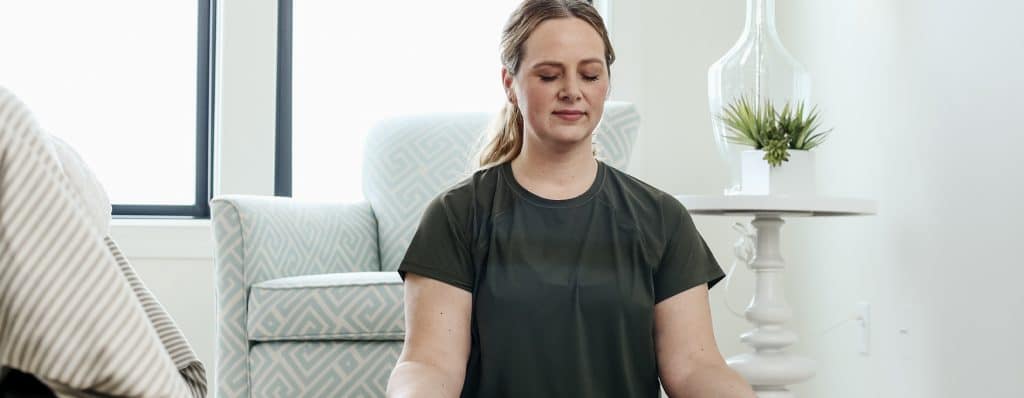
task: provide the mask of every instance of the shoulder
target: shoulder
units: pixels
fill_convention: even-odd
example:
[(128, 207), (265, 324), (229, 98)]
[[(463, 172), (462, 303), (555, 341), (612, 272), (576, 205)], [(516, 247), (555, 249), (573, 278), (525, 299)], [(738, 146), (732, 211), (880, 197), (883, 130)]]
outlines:
[(635, 216), (652, 221), (664, 222), (670, 225), (680, 222), (679, 218), (688, 213), (682, 203), (671, 194), (623, 171), (607, 165), (608, 172), (606, 184), (605, 201), (618, 210), (630, 212)]
[(683, 230), (691, 222), (686, 208), (673, 195), (621, 170), (608, 166), (609, 171), (603, 197), (620, 220), (632, 224), (639, 233), (647, 251), (650, 264), (659, 264), (666, 250), (671, 246), (673, 241), (682, 238), (678, 231)]
[(498, 166), (492, 166), (474, 171), (471, 175), (465, 177), (436, 195), (432, 203), (436, 203), (448, 207), (464, 207), (472, 205), (481, 197), (480, 192), (485, 191), (492, 190), (498, 179)]
[(493, 193), (498, 181), (498, 165), (476, 170), (440, 192), (427, 204), (425, 212), (438, 217), (442, 215), (451, 222), (468, 228), (481, 210), (488, 207), (493, 199)]

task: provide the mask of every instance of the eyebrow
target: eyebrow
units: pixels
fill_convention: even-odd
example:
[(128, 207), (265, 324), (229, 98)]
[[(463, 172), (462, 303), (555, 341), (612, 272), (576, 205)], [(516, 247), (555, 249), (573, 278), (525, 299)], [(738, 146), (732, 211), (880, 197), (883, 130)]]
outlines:
[[(534, 65), (531, 69), (534, 69), (546, 66), (550, 66), (562, 68), (565, 66), (561, 62), (553, 61), (543, 61)], [(596, 63), (600, 63), (603, 65), (604, 60), (597, 58), (588, 58), (590, 59), (585, 59), (579, 62), (582, 64)]]

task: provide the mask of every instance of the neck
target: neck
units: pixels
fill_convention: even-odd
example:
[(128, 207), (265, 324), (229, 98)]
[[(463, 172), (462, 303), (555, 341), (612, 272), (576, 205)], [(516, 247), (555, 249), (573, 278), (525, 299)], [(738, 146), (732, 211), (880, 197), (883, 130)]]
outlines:
[(566, 151), (561, 151), (546, 149), (538, 145), (531, 145), (525, 141), (520, 155), (511, 162), (511, 167), (516, 178), (519, 183), (536, 194), (553, 199), (558, 199), (575, 197), (589, 189), (596, 177), (598, 166), (588, 138), (585, 145), (579, 145)]

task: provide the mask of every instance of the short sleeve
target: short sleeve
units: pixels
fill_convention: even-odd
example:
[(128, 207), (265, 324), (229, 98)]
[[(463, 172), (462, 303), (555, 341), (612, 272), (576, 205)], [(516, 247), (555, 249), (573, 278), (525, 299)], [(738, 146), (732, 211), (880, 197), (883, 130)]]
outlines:
[(465, 231), (460, 230), (464, 224), (458, 221), (459, 217), (448, 207), (456, 204), (444, 200), (446, 196), (442, 194), (429, 203), (420, 221), (419, 225), (400, 265), (398, 271), (404, 282), (407, 271), (446, 283), (473, 292), (474, 274)]
[(695, 226), (689, 213), (681, 203), (673, 197), (666, 195), (668, 199), (663, 200), (666, 246), (654, 277), (656, 303), (706, 282), (709, 289), (719, 282), (725, 275), (711, 251)]

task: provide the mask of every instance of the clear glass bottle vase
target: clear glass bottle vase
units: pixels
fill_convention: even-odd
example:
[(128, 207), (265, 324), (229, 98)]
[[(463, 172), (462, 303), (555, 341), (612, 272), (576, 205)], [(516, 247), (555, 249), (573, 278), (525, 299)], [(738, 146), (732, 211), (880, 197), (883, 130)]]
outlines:
[(778, 36), (775, 23), (775, 0), (747, 0), (745, 26), (740, 38), (726, 54), (708, 69), (708, 91), (711, 116), (715, 139), (721, 156), (729, 167), (730, 179), (724, 194), (735, 194), (741, 191), (740, 164), (740, 152), (754, 148), (729, 142), (726, 137), (732, 135), (720, 118), (725, 108), (742, 96), (746, 96), (759, 109), (766, 98), (778, 107), (786, 103), (809, 102), (811, 86), (810, 77), (803, 66), (787, 52)]

